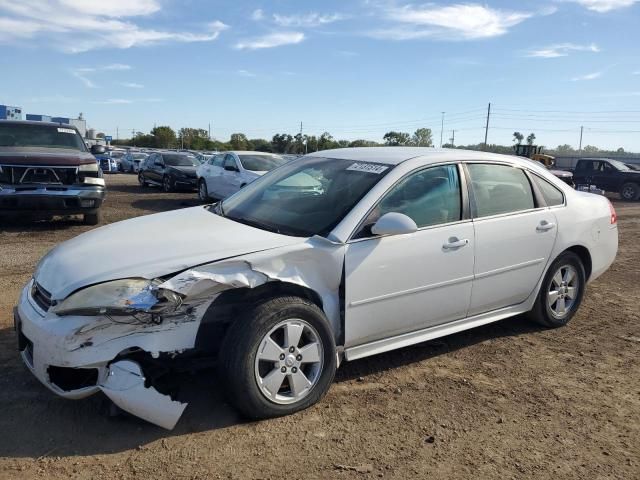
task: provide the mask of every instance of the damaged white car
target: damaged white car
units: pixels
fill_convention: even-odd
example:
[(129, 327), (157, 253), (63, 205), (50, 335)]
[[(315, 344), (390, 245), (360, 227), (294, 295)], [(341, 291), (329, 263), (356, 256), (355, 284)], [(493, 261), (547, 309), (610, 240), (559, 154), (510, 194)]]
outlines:
[[(578, 310), (587, 284), (605, 271), (615, 258), (618, 240), (615, 213), (607, 198), (571, 189), (538, 164), (520, 158), (468, 151), (394, 147), (333, 150), (313, 153), (270, 172), (221, 203), (141, 217), (98, 228), (57, 246), (41, 260), (31, 281), (25, 286), (14, 314), (22, 358), (34, 375), (54, 393), (75, 400), (101, 391), (123, 410), (171, 430), (187, 406), (169, 379), (183, 365), (218, 366), (231, 402), (248, 418), (265, 418), (292, 413), (314, 404), (327, 392), (339, 363), (414, 344), (526, 312), (543, 326), (564, 326)], [(117, 256), (104, 256), (105, 249), (119, 252)]]

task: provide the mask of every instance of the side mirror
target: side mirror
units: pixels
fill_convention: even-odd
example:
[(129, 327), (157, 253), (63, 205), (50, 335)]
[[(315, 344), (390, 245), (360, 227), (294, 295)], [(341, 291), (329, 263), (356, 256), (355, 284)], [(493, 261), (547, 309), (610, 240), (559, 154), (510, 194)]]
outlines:
[(92, 154), (102, 154), (106, 153), (106, 149), (104, 145), (100, 145), (96, 144), (94, 145), (92, 145), (90, 150)]
[(223, 170), (235, 172), (239, 171), (237, 167), (232, 165), (225, 165)]
[(397, 235), (413, 233), (418, 230), (416, 223), (409, 217), (401, 213), (394, 212), (390, 212), (383, 215), (371, 228), (371, 232), (376, 235)]

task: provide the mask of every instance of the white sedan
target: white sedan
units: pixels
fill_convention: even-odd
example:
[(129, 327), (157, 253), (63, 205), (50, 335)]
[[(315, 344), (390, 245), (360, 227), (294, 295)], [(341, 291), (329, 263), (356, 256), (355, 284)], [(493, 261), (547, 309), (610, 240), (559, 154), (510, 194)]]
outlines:
[(521, 158), (472, 151), (393, 147), (346, 149), (319, 152), (297, 159), (255, 181), (221, 203), (140, 217), (92, 230), (54, 248), (41, 261), (21, 295), (14, 315), (22, 357), (35, 376), (56, 394), (77, 399), (101, 391), (124, 410), (168, 429), (174, 426), (186, 406), (167, 381), (176, 366), (195, 368), (218, 362), (223, 391), (242, 414), (254, 419), (290, 414), (318, 402), (328, 390), (339, 363), (392, 350), (522, 314), (547, 327), (562, 327), (577, 313), (589, 282), (601, 275), (615, 260), (618, 242), (616, 212), (605, 197), (573, 190), (537, 163)]
[(269, 153), (249, 151), (231, 151), (217, 154), (200, 165), (197, 170), (198, 182), (198, 194), (201, 201), (206, 201), (211, 198), (218, 199), (223, 199), (235, 193), (245, 186), (266, 173), (289, 161), (285, 157)]

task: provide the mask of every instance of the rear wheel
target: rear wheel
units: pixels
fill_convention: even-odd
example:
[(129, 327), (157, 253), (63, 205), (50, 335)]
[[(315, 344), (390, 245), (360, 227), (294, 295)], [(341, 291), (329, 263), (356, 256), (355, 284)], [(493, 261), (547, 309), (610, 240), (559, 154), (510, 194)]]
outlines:
[(83, 220), (85, 225), (97, 225), (101, 223), (102, 218), (102, 214), (101, 210), (99, 210), (94, 213), (85, 213), (83, 216)]
[(206, 183), (204, 179), (200, 179), (198, 186), (198, 196), (200, 201), (205, 202), (209, 200), (209, 196), (207, 187)]
[(632, 183), (624, 183), (620, 191), (620, 195), (623, 200), (630, 201), (637, 201), (640, 197), (640, 188), (638, 184)]
[(566, 325), (576, 313), (582, 301), (586, 285), (586, 276), (581, 259), (574, 252), (564, 252), (553, 262), (546, 275), (534, 306), (529, 313), (529, 318), (542, 325), (553, 328)]
[(334, 377), (336, 368), (336, 357), (335, 344), (329, 323), (322, 311), (308, 300), (297, 297), (276, 297), (258, 303), (248, 310), (245, 315), (231, 325), (220, 354), (221, 377), (226, 381), (226, 389), (230, 402), (246, 417), (260, 419), (288, 415), (308, 407), (319, 401), (327, 392)]
[(138, 176), (138, 180), (139, 184), (143, 187), (147, 187), (148, 185), (148, 184), (144, 178), (144, 176), (143, 175), (139, 173)]

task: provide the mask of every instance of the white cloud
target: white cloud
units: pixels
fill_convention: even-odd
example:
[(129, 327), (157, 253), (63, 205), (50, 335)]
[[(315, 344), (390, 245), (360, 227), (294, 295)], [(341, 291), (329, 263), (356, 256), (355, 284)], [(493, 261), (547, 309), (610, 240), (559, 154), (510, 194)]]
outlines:
[(248, 77), (254, 77), (258, 76), (254, 73), (246, 70), (240, 69), (242, 70), (238, 70), (237, 73), (239, 76)]
[(95, 0), (22, 0), (18, 2), (11, 0), (0, 0), (0, 42), (6, 43), (41, 38), (54, 47), (71, 53), (82, 52), (100, 48), (128, 48), (170, 42), (203, 42), (215, 40), (228, 26), (219, 21), (210, 22), (198, 31), (174, 32), (144, 27), (123, 18), (150, 15), (158, 11), (161, 5), (155, 0), (110, 0), (106, 3)]
[(141, 89), (144, 88), (144, 85), (138, 83), (132, 82), (121, 82), (120, 85), (127, 88)]
[(305, 38), (304, 33), (298, 32), (276, 32), (259, 37), (242, 40), (235, 45), (235, 48), (240, 50), (244, 49), (251, 50), (271, 48), (287, 45), (301, 43)]
[(385, 18), (399, 25), (370, 32), (371, 36), (396, 40), (405, 40), (430, 37), (455, 40), (468, 40), (495, 37), (507, 33), (510, 28), (533, 16), (533, 13), (501, 10), (478, 4), (458, 4), (443, 6), (432, 4), (428, 4), (420, 6), (409, 5), (386, 9)]
[(601, 51), (599, 47), (595, 44), (583, 45), (568, 43), (563, 43), (540, 48), (529, 51), (525, 56), (529, 57), (548, 58), (566, 57), (573, 51), (593, 52), (596, 53)]
[(264, 13), (262, 9), (257, 9), (253, 11), (251, 15), (251, 19), (255, 21), (259, 21), (263, 19), (264, 17)]
[(95, 73), (102, 71), (123, 71), (130, 70), (131, 66), (124, 64), (117, 64), (108, 64), (103, 66), (93, 67), (83, 67), (75, 68), (71, 70), (71, 74), (78, 79), (88, 88), (98, 88), (98, 86), (94, 83), (90, 77)]
[(337, 13), (331, 14), (321, 14), (314, 12), (304, 14), (283, 15), (275, 14), (273, 16), (274, 22), (279, 25), (285, 27), (315, 27), (335, 22), (346, 18), (342, 15)]
[(600, 13), (605, 13), (617, 9), (629, 7), (640, 1), (640, 0), (565, 0), (575, 3), (577, 3), (590, 10)]
[(603, 73), (602, 71), (597, 71), (599, 72), (595, 72), (583, 75), (577, 76), (572, 78), (571, 81), (587, 81), (596, 79), (601, 77)]
[(110, 99), (91, 102), (95, 104), (112, 105), (129, 104), (133, 103), (133, 101), (128, 99), (114, 98), (115, 99)]

